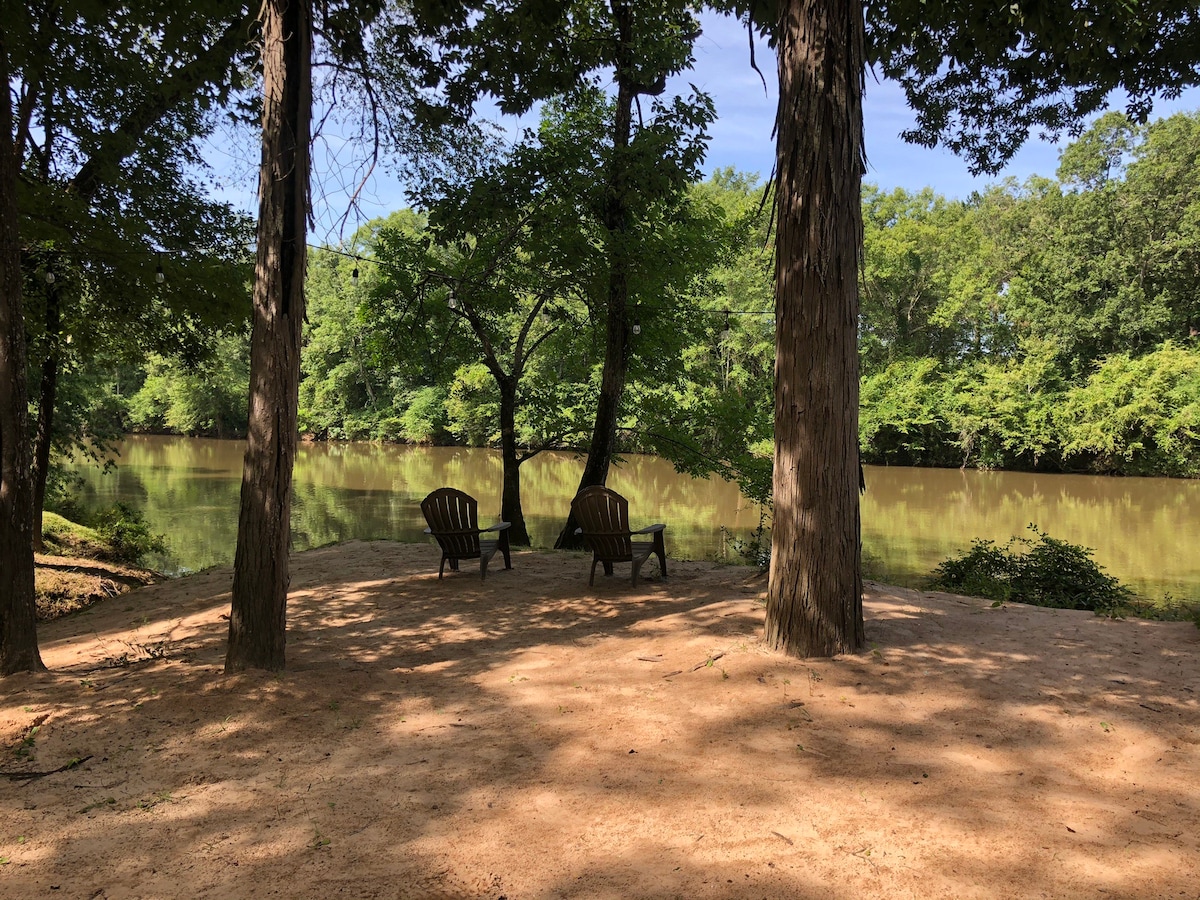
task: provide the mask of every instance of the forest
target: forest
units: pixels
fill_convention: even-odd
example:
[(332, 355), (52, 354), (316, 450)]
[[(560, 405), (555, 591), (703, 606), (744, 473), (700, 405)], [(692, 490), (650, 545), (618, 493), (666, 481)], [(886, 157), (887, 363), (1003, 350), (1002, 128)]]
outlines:
[[(1114, 111), (1103, 116), (1063, 150), (1056, 177), (1003, 182), (963, 200), (867, 185), (862, 196), (865, 253), (860, 288), (860, 450), (865, 463), (1196, 477), (1200, 465), (1200, 114), (1178, 114), (1140, 127)], [(588, 303), (589, 249), (596, 245), (579, 220), (547, 203), (517, 230), (497, 224), (488, 234), (454, 234), (446, 198), (436, 198), (434, 217), (405, 209), (364, 226), (345, 244), (312, 249), (307, 280), (308, 309), (300, 387), (300, 428), (309, 438), (500, 446), (507, 414), (518, 457), (586, 444), (603, 362), (603, 319)], [(770, 492), (774, 339), (770, 202), (756, 175), (727, 171), (691, 184), (678, 203), (647, 218), (637, 239), (647, 251), (633, 282), (635, 335), (620, 436), (622, 450), (654, 452), (691, 471), (715, 471), (738, 479), (747, 495), (764, 499)], [(249, 347), (247, 323), (233, 316), (219, 327), (193, 327), (186, 349), (107, 346), (103, 353), (80, 350), (61, 378), (60, 449), (133, 431), (231, 437), (245, 434)], [(577, 125), (559, 109), (542, 122), (543, 149)]]

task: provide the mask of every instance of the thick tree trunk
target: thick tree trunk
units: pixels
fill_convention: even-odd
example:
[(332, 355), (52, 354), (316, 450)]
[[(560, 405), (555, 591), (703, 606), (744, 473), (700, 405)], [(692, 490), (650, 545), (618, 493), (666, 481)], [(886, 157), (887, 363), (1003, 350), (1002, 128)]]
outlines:
[(40, 552), (43, 548), (42, 528), (45, 496), (51, 457), (54, 415), (60, 366), (59, 347), (61, 320), (58, 290), (51, 285), (47, 291), (45, 323), (46, 327), (47, 353), (43, 362), (39, 390), (38, 412), (34, 448), (33, 473), (33, 520), (32, 543), (34, 550)]
[[(607, 181), (602, 223), (608, 235), (609, 279), (606, 301), (606, 333), (605, 358), (593, 429), (584, 470), (577, 490), (606, 483), (612, 458), (615, 453), (619, 409), (625, 386), (630, 348), (630, 326), (628, 314), (628, 287), (629, 265), (626, 233), (628, 229), (628, 165), (627, 152), (631, 139), (633, 102), (637, 94), (632, 65), (632, 13), (627, 3), (614, 3), (613, 8), (622, 47), (616, 74), (618, 88), (614, 114), (612, 162)], [(582, 549), (583, 541), (575, 534), (578, 524), (572, 511), (554, 545), (556, 549)]]
[(264, 90), (263, 143), (253, 320), (248, 444), (245, 458), (234, 574), (226, 673), (255, 668), (278, 670), (285, 666), (286, 620), (292, 472), (297, 443), (297, 406), (302, 325), (305, 308), (304, 285), (308, 204), (311, 98), (311, 7), (308, 0), (265, 0), (262, 17)]
[(22, 298), (22, 279), (17, 191), (19, 158), (13, 143), (14, 126), (7, 40), (0, 32), (0, 81), (4, 86), (0, 98), (0, 675), (45, 669), (37, 646), (32, 538), (33, 516), (32, 489), (28, 426), (27, 356)]
[(830, 656), (859, 649), (864, 643), (860, 549), (858, 442), (858, 266), (862, 243), (860, 194), (863, 169), (862, 98), (864, 75), (863, 5), (855, 0), (781, 0), (779, 25), (778, 202), (777, 226), (774, 505), (771, 562), (766, 617), (766, 640), (771, 647), (795, 656)]
[(502, 467), (502, 492), (501, 519), (512, 524), (508, 530), (510, 544), (516, 546), (530, 546), (530, 540), (523, 514), (520, 489), (520, 460), (517, 453), (515, 421), (517, 377), (509, 376), (499, 381)]

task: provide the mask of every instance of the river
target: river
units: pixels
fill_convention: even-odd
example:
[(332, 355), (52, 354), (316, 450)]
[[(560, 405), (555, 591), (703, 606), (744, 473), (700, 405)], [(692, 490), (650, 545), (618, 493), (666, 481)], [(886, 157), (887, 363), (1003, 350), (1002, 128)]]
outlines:
[[(916, 586), (942, 558), (965, 550), (975, 537), (1003, 541), (1034, 523), (1051, 536), (1094, 548), (1097, 562), (1145, 596), (1200, 599), (1200, 481), (903, 468), (866, 467), (867, 490), (862, 503), (864, 570), (868, 578)], [(354, 538), (425, 541), (419, 501), (431, 490), (448, 484), (479, 498), (482, 519), (497, 519), (502, 469), (498, 453), (488, 450), (351, 443), (319, 443), (300, 446), (294, 477), (293, 533), (296, 550)], [(233, 561), (243, 450), (242, 442), (134, 435), (121, 443), (117, 469), (107, 474), (81, 462), (72, 467), (82, 480), (81, 495), (85, 508), (102, 508), (120, 500), (142, 511), (153, 530), (167, 535), (169, 558), (154, 561), (168, 571), (189, 571)], [(629, 498), (634, 528), (665, 521), (669, 556), (694, 559), (737, 559), (736, 542), (748, 540), (759, 523), (759, 509), (729, 483), (680, 475), (662, 459), (631, 454), (612, 470), (608, 484)], [(543, 453), (522, 465), (523, 507), (534, 546), (550, 546), (562, 524), (582, 469), (582, 458), (568, 453)]]

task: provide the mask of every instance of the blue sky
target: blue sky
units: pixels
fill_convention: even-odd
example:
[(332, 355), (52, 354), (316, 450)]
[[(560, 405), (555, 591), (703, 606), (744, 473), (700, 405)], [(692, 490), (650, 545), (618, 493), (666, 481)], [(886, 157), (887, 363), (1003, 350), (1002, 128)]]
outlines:
[[(696, 68), (691, 80), (714, 97), (719, 120), (713, 127), (707, 170), (728, 166), (761, 173), (764, 179), (771, 169), (775, 149), (770, 137), (777, 95), (773, 56), (763, 42), (756, 42), (756, 62), (766, 77), (769, 94), (764, 93), (762, 81), (750, 68), (747, 36), (735, 21), (709, 15), (703, 18), (705, 31), (697, 45)], [(965, 198), (973, 191), (1012, 176), (1020, 183), (1033, 174), (1053, 177), (1057, 168), (1059, 147), (1032, 138), (997, 176), (971, 177), (965, 163), (949, 151), (906, 144), (898, 135), (916, 123), (900, 87), (894, 82), (877, 80), (868, 73), (864, 109), (865, 140), (868, 159), (867, 180), (885, 188), (902, 187), (913, 191), (928, 186), (948, 197)], [(1178, 101), (1156, 103), (1153, 118), (1200, 108), (1200, 89), (1187, 90)]]
[[(734, 20), (710, 14), (703, 18), (704, 33), (696, 45), (696, 66), (678, 90), (685, 93), (688, 80), (714, 97), (718, 118), (711, 128), (712, 138), (706, 164), (707, 172), (730, 166), (742, 172), (758, 173), (764, 182), (771, 169), (775, 146), (771, 133), (777, 95), (773, 55), (762, 40), (756, 41), (756, 60), (766, 79), (766, 90), (758, 74), (750, 68), (747, 34)], [(1054, 177), (1060, 148), (1031, 138), (1000, 174), (978, 178), (970, 176), (965, 163), (946, 150), (918, 147), (903, 142), (898, 135), (914, 123), (899, 85), (868, 76), (864, 108), (868, 169), (866, 180), (886, 189), (900, 187), (915, 191), (927, 186), (946, 196), (960, 198), (1010, 176), (1021, 183), (1032, 174)], [(352, 233), (358, 224), (407, 205), (399, 181), (382, 166), (375, 170), (362, 192), (356, 208), (348, 213), (351, 193), (361, 178), (358, 166), (363, 154), (357, 143), (339, 134), (335, 124), (329, 123), (319, 141), (314, 161), (315, 242), (333, 242)], [(257, 160), (254, 146), (213, 146), (224, 197), (253, 211)], [(1200, 89), (1192, 89), (1176, 101), (1157, 104), (1153, 116), (1200, 109)]]

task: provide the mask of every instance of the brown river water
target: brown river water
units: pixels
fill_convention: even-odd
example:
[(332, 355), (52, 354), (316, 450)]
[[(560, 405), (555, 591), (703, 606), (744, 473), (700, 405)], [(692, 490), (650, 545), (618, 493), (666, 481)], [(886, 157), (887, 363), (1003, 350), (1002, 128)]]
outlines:
[[(869, 578), (917, 586), (941, 559), (967, 549), (974, 538), (1005, 541), (1013, 535), (1027, 535), (1030, 522), (1051, 536), (1094, 548), (1096, 561), (1145, 596), (1200, 599), (1200, 481), (927, 469), (867, 467), (862, 510), (864, 569)], [(301, 444), (294, 476), (293, 532), (296, 550), (354, 538), (425, 541), (419, 502), (429, 491), (447, 484), (479, 498), (482, 518), (497, 519), (501, 474), (499, 454), (489, 450), (352, 443)], [(166, 534), (170, 556), (153, 562), (168, 571), (190, 571), (233, 561), (243, 450), (242, 442), (136, 435), (122, 442), (117, 468), (108, 474), (81, 463), (73, 467), (83, 480), (84, 506), (98, 509), (120, 500), (142, 511), (154, 531)], [(629, 498), (634, 528), (665, 521), (669, 555), (681, 558), (738, 560), (737, 545), (749, 539), (759, 523), (759, 510), (730, 483), (680, 475), (663, 459), (632, 455), (611, 472), (608, 485)], [(522, 465), (522, 503), (534, 546), (550, 546), (561, 527), (582, 470), (582, 456), (545, 453)]]

